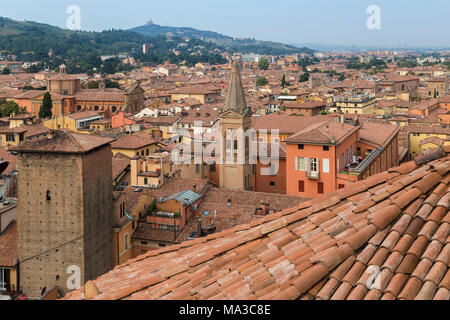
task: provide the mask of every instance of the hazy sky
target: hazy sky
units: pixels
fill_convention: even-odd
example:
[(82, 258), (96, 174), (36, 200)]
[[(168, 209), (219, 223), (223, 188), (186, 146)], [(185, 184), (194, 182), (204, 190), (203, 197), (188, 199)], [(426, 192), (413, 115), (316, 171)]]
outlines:
[[(126, 29), (144, 24), (150, 19), (161, 25), (193, 27), (202, 30), (209, 30), (236, 37), (249, 37), (261, 40), (270, 40), (288, 43), (313, 43), (346, 45), (395, 47), (406, 44), (410, 47), (415, 46), (450, 46), (450, 0), (265, 0), (228, 0), (224, 1), (210, 0), (128, 0), (124, 1), (106, 0), (16, 0), (0, 2), (0, 16), (24, 20), (30, 20), (65, 27), (68, 16), (66, 10), (69, 5), (78, 5), (81, 10), (81, 26), (82, 30), (97, 31), (113, 28)], [(366, 12), (369, 5), (377, 5), (381, 10), (381, 30), (368, 30), (366, 23), (369, 16)]]

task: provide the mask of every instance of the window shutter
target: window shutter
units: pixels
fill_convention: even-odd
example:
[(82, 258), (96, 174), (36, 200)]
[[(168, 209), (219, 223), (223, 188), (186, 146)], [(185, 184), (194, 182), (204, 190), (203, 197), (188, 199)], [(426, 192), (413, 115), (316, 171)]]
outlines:
[(296, 157), (295, 160), (295, 170), (298, 171), (299, 171), (299, 158)]
[(330, 171), (329, 165), (330, 163), (329, 159), (323, 159), (323, 172), (325, 173), (329, 173)]

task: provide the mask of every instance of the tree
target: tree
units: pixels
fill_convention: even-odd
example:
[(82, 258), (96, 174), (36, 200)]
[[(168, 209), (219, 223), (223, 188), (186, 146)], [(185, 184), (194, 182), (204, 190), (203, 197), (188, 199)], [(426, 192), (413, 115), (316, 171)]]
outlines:
[(284, 88), (286, 85), (286, 78), (284, 73), (282, 79), (281, 83), (281, 87)]
[(256, 85), (259, 86), (264, 86), (268, 84), (268, 80), (264, 77), (259, 77), (257, 80)]
[(6, 67), (2, 70), (2, 74), (4, 75), (8, 75), (12, 72), (11, 71), (8, 67)]
[(50, 118), (52, 115), (52, 109), (53, 107), (52, 100), (51, 96), (49, 92), (46, 92), (43, 99), (43, 102), (40, 108), (39, 113), (39, 118)]
[(87, 85), (87, 88), (90, 89), (98, 89), (99, 87), (99, 81), (95, 81), (95, 80), (93, 81), (89, 81)]
[(342, 74), (340, 75), (338, 80), (341, 81), (345, 80), (345, 78), (344, 74)]
[(309, 74), (310, 73), (306, 72), (302, 74), (299, 79), (299, 82), (307, 82), (309, 79)]
[(262, 58), (258, 63), (258, 68), (261, 70), (266, 70), (268, 69), (270, 64), (268, 59), (266, 58)]
[(16, 103), (12, 101), (7, 101), (1, 108), (1, 116), (4, 117), (9, 117), (13, 114), (20, 114), (25, 113), (25, 108), (20, 108), (20, 106)]
[(120, 85), (119, 83), (114, 81), (107, 78), (105, 80), (105, 88), (116, 88), (120, 89)]

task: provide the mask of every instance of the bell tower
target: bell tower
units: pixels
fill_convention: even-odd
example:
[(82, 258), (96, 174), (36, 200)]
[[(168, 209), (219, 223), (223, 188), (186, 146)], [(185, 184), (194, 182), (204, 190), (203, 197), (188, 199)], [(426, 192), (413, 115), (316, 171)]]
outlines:
[(247, 134), (251, 126), (251, 112), (247, 105), (241, 79), (238, 63), (235, 59), (232, 64), (231, 76), (226, 99), (222, 112), (219, 117), (220, 128), (224, 143), (222, 148), (222, 163), (220, 171), (220, 187), (224, 189), (233, 190), (254, 190), (254, 174), (255, 170), (254, 165), (249, 163), (249, 154), (251, 137)]

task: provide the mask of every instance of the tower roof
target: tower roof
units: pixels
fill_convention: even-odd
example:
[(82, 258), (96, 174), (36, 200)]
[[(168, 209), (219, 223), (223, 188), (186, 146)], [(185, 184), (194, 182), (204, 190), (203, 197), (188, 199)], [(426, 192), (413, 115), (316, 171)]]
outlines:
[(68, 130), (56, 130), (58, 131), (53, 131), (45, 137), (29, 141), (28, 141), (17, 147), (10, 148), (10, 151), (15, 151), (21, 153), (86, 153), (92, 150), (111, 143), (115, 139), (104, 137), (100, 137), (91, 135), (72, 132)]
[(229, 84), (228, 91), (224, 107), (225, 110), (232, 110), (240, 114), (244, 113), (247, 107), (247, 105), (243, 88), (239, 69), (237, 61), (233, 61), (232, 68), (231, 76)]

